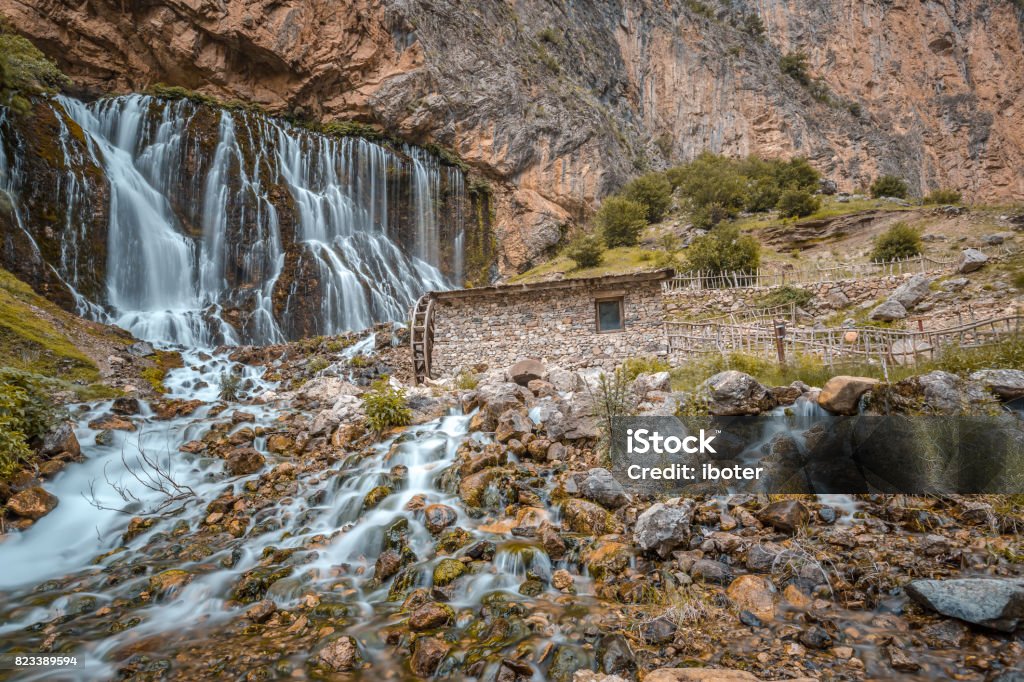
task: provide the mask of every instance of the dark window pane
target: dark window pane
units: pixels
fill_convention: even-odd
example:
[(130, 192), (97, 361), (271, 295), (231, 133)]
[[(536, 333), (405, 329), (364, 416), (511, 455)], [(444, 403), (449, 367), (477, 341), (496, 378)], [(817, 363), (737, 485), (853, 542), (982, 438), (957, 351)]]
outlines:
[(599, 331), (607, 331), (620, 330), (623, 328), (621, 312), (621, 302), (616, 300), (597, 302), (598, 312)]

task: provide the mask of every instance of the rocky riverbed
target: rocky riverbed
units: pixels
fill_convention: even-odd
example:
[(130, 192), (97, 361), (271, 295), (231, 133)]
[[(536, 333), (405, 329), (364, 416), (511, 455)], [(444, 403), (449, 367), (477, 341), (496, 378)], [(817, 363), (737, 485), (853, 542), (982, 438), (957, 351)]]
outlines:
[[(0, 652), (63, 652), (81, 657), (77, 679), (377, 679), (594, 680), (917, 679), (1013, 680), (1024, 674), (1024, 551), (1022, 501), (1014, 497), (717, 495), (665, 500), (630, 494), (608, 473), (593, 405), (594, 374), (549, 367), (501, 368), (406, 391), (414, 425), (377, 435), (365, 426), (362, 397), (371, 381), (402, 366), (406, 340), (401, 329), (381, 326), (371, 335), (324, 338), (273, 347), (183, 353), (184, 367), (167, 373), (168, 396), (148, 402), (123, 399), (79, 406), (71, 423), (51, 438), (46, 461), (0, 493), (8, 511), (0, 546)], [(964, 380), (938, 371), (889, 386), (842, 376), (822, 386), (765, 387), (738, 371), (715, 375), (700, 390), (712, 414), (877, 410), (883, 397), (888, 410), (990, 411), (1024, 395), (1024, 372), (980, 372)], [(633, 412), (672, 415), (692, 397), (669, 390), (667, 374), (640, 375), (628, 388)], [(223, 394), (224, 375), (238, 377), (229, 401)]]

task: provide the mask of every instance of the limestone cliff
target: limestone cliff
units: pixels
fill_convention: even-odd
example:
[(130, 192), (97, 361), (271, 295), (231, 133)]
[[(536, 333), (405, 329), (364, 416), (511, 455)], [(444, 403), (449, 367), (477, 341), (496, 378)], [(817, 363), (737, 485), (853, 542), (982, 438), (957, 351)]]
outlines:
[[(586, 213), (598, 199), (637, 171), (687, 159), (706, 149), (734, 154), (805, 155), (844, 189), (859, 188), (880, 172), (899, 173), (918, 191), (955, 186), (971, 199), (994, 202), (1024, 199), (1024, 111), (1017, 94), (1024, 90), (1024, 21), (1018, 5), (1008, 0), (830, 0), (743, 0), (719, 1), (619, 0), (595, 3), (563, 3), (550, 0), (344, 0), (152, 0), (130, 4), (114, 0), (0, 0), (0, 12), (57, 60), (83, 90), (104, 93), (143, 89), (158, 82), (184, 86), (226, 99), (252, 100), (274, 111), (315, 119), (355, 118), (372, 122), (413, 141), (434, 141), (451, 147), (496, 186), (496, 228), (505, 272), (521, 269), (546, 253), (559, 240), (564, 225)], [(779, 70), (780, 57), (798, 51), (808, 54), (811, 80), (805, 86)]]

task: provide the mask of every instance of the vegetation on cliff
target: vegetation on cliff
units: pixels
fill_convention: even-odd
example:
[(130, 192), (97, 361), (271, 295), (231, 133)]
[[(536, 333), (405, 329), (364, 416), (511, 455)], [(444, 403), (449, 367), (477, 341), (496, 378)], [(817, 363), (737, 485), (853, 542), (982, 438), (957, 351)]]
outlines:
[(31, 97), (55, 93), (69, 81), (53, 61), (49, 59), (27, 39), (15, 33), (5, 18), (0, 17), (0, 103), (21, 115), (27, 115), (31, 110)]

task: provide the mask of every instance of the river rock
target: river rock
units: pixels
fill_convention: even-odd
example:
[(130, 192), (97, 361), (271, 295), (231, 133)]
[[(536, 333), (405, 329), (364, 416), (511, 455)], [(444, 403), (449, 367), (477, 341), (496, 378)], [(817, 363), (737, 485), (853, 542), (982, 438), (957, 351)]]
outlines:
[(735, 579), (729, 586), (726, 591), (727, 596), (737, 605), (739, 609), (749, 611), (762, 621), (770, 621), (774, 619), (776, 598), (774, 585), (766, 578), (756, 575), (744, 575)]
[(916, 274), (896, 289), (889, 298), (898, 302), (907, 310), (911, 310), (926, 297), (931, 293), (930, 287), (932, 279), (923, 274)]
[(355, 667), (359, 659), (357, 642), (352, 637), (343, 636), (330, 642), (319, 652), (318, 657), (319, 662), (331, 671), (340, 672), (350, 671)]
[(750, 375), (734, 370), (728, 370), (714, 375), (707, 380), (697, 389), (699, 394), (707, 395), (711, 402), (709, 408), (711, 413), (718, 416), (755, 415), (774, 406), (770, 391)]
[(466, 567), (462, 562), (454, 559), (442, 559), (435, 567), (433, 573), (433, 586), (444, 586), (453, 582), (466, 571)]
[(581, 494), (587, 499), (598, 503), (605, 507), (614, 509), (629, 503), (629, 497), (622, 486), (606, 468), (595, 468), (590, 471), (579, 487)]
[(151, 577), (148, 584), (149, 591), (154, 597), (159, 598), (175, 593), (192, 581), (194, 575), (184, 570), (173, 569), (162, 572)]
[(606, 509), (592, 502), (576, 498), (570, 498), (564, 505), (562, 511), (566, 527), (571, 531), (587, 535), (597, 536), (613, 532), (616, 526), (614, 518)]
[(574, 586), (574, 578), (566, 569), (557, 569), (552, 574), (551, 583), (554, 588), (563, 591), (568, 591)]
[(679, 547), (685, 547), (689, 542), (694, 511), (694, 502), (690, 500), (677, 500), (672, 503), (657, 503), (641, 514), (636, 523), (633, 538), (634, 543), (644, 551), (653, 551), (663, 558), (668, 558), (673, 550)]
[(129, 420), (112, 414), (108, 414), (89, 422), (89, 428), (99, 431), (135, 431), (137, 427)]
[[(701, 667), (693, 668), (665, 668), (652, 671), (644, 677), (644, 682), (768, 682), (748, 672), (740, 670), (706, 668)], [(786, 682), (816, 682), (815, 678), (801, 677), (799, 678), (791, 678)]]
[(35, 486), (12, 495), (7, 502), (7, 509), (19, 517), (35, 521), (49, 514), (59, 503), (58, 498), (39, 486)]
[(892, 299), (888, 299), (873, 309), (869, 315), (870, 319), (876, 321), (893, 321), (905, 319), (908, 313), (906, 308), (898, 301)]
[(848, 415), (857, 414), (859, 402), (864, 393), (872, 389), (879, 382), (872, 378), (847, 376), (836, 376), (827, 382), (818, 395), (818, 405), (834, 414)]
[(771, 572), (775, 565), (777, 559), (785, 550), (782, 546), (773, 542), (762, 542), (750, 546), (747, 551), (745, 564), (748, 570), (759, 573), (766, 573)]
[(81, 454), (80, 444), (74, 432), (73, 424), (69, 422), (63, 422), (45, 436), (40, 453), (43, 457), (54, 457), (64, 454), (69, 455), (73, 458), (78, 458)]
[(533, 423), (523, 409), (508, 409), (499, 416), (495, 433), (495, 440), (502, 443), (506, 443), (513, 439), (522, 441), (526, 435), (532, 433), (533, 427)]
[(689, 572), (692, 577), (697, 578), (709, 583), (713, 583), (723, 585), (729, 584), (733, 579), (734, 575), (732, 569), (726, 564), (719, 561), (704, 559), (698, 559), (692, 566)]
[(430, 677), (436, 670), (440, 663), (452, 648), (441, 639), (436, 637), (419, 637), (413, 647), (413, 654), (411, 660), (412, 672), (421, 677)]
[(230, 453), (226, 461), (225, 467), (229, 474), (233, 476), (240, 476), (252, 474), (260, 470), (265, 465), (265, 459), (263, 455), (253, 448), (240, 448)]
[(420, 606), (413, 611), (409, 618), (409, 627), (415, 631), (422, 631), (434, 629), (447, 624), (454, 618), (454, 611), (448, 606), (439, 602), (432, 601)]
[(625, 544), (616, 542), (603, 542), (583, 554), (582, 561), (588, 573), (596, 579), (606, 579), (618, 574), (628, 567), (631, 557), (629, 549)]
[(440, 504), (431, 504), (424, 509), (425, 524), (430, 532), (435, 535), (439, 533), (456, 522), (457, 518), (457, 512), (452, 508), (446, 505)]
[(461, 479), (458, 490), (460, 499), (466, 504), (472, 507), (482, 507), (484, 503), (484, 494), (491, 481), (499, 474), (500, 470), (496, 468), (492, 467), (483, 469)]
[(761, 521), (782, 532), (792, 535), (809, 521), (810, 514), (807, 508), (798, 500), (784, 500), (771, 503), (760, 512), (759, 517)]
[(963, 251), (960, 256), (957, 265), (957, 272), (961, 274), (965, 274), (976, 271), (983, 267), (989, 258), (982, 252), (972, 248), (968, 248)]
[(988, 369), (975, 372), (970, 375), (971, 380), (980, 384), (987, 390), (1003, 400), (1008, 401), (1024, 397), (1024, 370), (1002, 369)]
[(111, 407), (112, 412), (119, 415), (137, 415), (140, 411), (140, 404), (137, 398), (131, 397), (119, 397), (114, 400)]
[(601, 669), (607, 674), (628, 673), (636, 669), (636, 662), (628, 641), (620, 634), (608, 634), (600, 639), (598, 645), (598, 656)]
[(265, 623), (277, 610), (276, 604), (272, 600), (264, 599), (246, 610), (246, 618), (255, 623)]
[(1012, 632), (1019, 627), (1024, 619), (1024, 580), (985, 578), (963, 578), (944, 580), (917, 580), (906, 585), (905, 591), (915, 601), (939, 613), (978, 625), (1005, 632)]
[(542, 379), (545, 375), (545, 369), (543, 363), (535, 359), (524, 359), (516, 363), (509, 368), (507, 375), (510, 380), (521, 386), (528, 386), (530, 381)]

